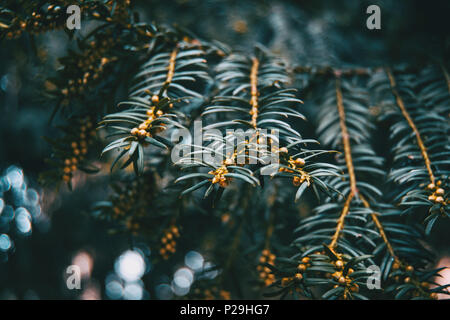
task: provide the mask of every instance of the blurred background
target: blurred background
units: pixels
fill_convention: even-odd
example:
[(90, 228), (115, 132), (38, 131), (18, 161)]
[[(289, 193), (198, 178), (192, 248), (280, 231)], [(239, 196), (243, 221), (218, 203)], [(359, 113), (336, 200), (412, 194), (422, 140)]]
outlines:
[[(49, 144), (41, 137), (53, 135), (58, 131), (48, 124), (52, 106), (47, 105), (41, 94), (46, 78), (59, 67), (57, 58), (65, 55), (70, 45), (67, 35), (62, 31), (37, 35), (32, 43), (27, 37), (0, 41), (0, 299), (166, 299), (181, 297), (187, 293), (194, 280), (194, 274), (212, 264), (197, 247), (187, 248), (169, 268), (160, 271), (151, 264), (152, 249), (144, 243), (137, 243), (132, 251), (128, 236), (111, 234), (109, 224), (91, 217), (90, 207), (93, 202), (104, 199), (108, 193), (108, 177), (102, 171), (89, 181), (85, 176), (77, 177), (77, 185), (72, 192), (65, 188), (56, 189), (39, 185), (37, 181), (39, 174), (48, 168), (44, 160), (52, 151)], [(241, 50), (250, 50), (257, 42), (284, 56), (294, 65), (315, 66), (378, 66), (388, 64), (420, 64), (424, 59), (441, 58), (442, 52), (449, 52), (450, 1), (345, 1), (305, 0), (301, 1), (219, 0), (136, 1), (131, 3), (143, 21), (180, 26), (207, 40), (214, 39)], [(434, 232), (431, 241), (439, 257), (438, 266), (450, 266), (450, 235), (441, 228)], [(82, 281), (82, 290), (69, 290), (66, 285), (66, 267), (73, 264), (80, 266)], [(366, 25), (366, 7), (376, 3), (381, 9), (381, 30), (367, 30)], [(217, 274), (210, 272), (207, 277), (214, 278)], [(443, 273), (450, 279), (449, 271)]]

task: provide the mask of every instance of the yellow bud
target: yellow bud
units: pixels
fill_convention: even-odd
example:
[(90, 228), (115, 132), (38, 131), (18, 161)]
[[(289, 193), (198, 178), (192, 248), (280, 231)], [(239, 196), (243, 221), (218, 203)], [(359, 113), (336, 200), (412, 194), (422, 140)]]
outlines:
[(304, 166), (305, 164), (305, 160), (301, 158), (297, 158), (296, 160), (295, 158), (295, 164), (299, 166)]
[(139, 129), (138, 128), (134, 128), (131, 130), (131, 134), (133, 135), (137, 135), (139, 133)]

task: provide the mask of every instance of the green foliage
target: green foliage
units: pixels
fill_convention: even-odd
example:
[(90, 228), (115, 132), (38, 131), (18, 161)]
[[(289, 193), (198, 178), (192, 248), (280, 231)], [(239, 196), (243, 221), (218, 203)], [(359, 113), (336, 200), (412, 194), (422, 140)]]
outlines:
[[(446, 286), (431, 287), (439, 270), (433, 270), (433, 255), (424, 243), (436, 224), (449, 217), (449, 77), (444, 65), (431, 65), (420, 70), (378, 69), (293, 66), (281, 57), (258, 45), (251, 53), (233, 50), (220, 43), (200, 40), (185, 30), (143, 23), (129, 13), (128, 1), (83, 1), (83, 15), (102, 24), (86, 35), (71, 33), (77, 48), (60, 59), (61, 68), (47, 83), (45, 99), (54, 106), (53, 117), (59, 121), (60, 135), (49, 140), (55, 151), (48, 163), (52, 169), (41, 176), (44, 182), (65, 182), (71, 184), (77, 170), (96, 173), (100, 158), (99, 143), (104, 146), (101, 159), (110, 169), (112, 195), (92, 206), (92, 215), (113, 224), (113, 232), (127, 232), (132, 239), (142, 239), (160, 252), (155, 262), (161, 263), (190, 248), (174, 241), (177, 237), (195, 238), (190, 244), (204, 248), (221, 274), (214, 280), (199, 280), (191, 298), (226, 298), (243, 295), (239, 275), (249, 275), (252, 291), (279, 298), (366, 299), (372, 298), (429, 299), (446, 292)], [(53, 6), (28, 5), (20, 10), (10, 2), (0, 8), (0, 40), (59, 28), (64, 17), (58, 13), (69, 3), (56, 0)], [(171, 154), (176, 145), (172, 138), (182, 132), (194, 132), (196, 119), (204, 121), (201, 133), (205, 141), (183, 141), (179, 162), (171, 163)], [(367, 285), (372, 274), (368, 267), (379, 266), (383, 290), (370, 290)], [(375, 148), (380, 126), (389, 127), (389, 141), (383, 142), (385, 155)], [(307, 124), (300, 95), (312, 111), (312, 124)], [(307, 125), (314, 127), (317, 138), (305, 136)], [(134, 175), (126, 169), (133, 163)], [(203, 221), (205, 225), (195, 225), (195, 221)]]
[[(390, 134), (392, 158), (392, 168), (388, 179), (397, 185), (393, 202), (399, 203), (405, 213), (427, 213), (425, 220), (427, 224), (426, 232), (430, 233), (433, 226), (439, 217), (449, 217), (448, 201), (449, 157), (449, 130), (448, 121), (442, 113), (446, 113), (439, 103), (435, 105), (425, 93), (431, 89), (427, 86), (420, 90), (425, 80), (417, 82), (414, 74), (404, 74), (394, 77), (392, 72), (388, 70), (374, 75), (371, 85), (383, 111), (380, 116), (381, 120), (390, 123)], [(443, 95), (441, 87), (436, 92), (436, 96)], [(422, 100), (415, 91), (422, 95)]]

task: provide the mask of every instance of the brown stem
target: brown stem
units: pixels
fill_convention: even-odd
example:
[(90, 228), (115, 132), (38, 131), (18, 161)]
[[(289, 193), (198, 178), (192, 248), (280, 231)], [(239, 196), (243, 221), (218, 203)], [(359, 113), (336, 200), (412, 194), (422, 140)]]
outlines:
[(175, 48), (171, 53), (169, 62), (167, 75), (165, 83), (169, 85), (172, 81), (174, 74), (175, 69), (176, 57), (178, 52), (178, 48)]
[(356, 181), (351, 153), (351, 149), (349, 136), (347, 128), (345, 121), (345, 114), (343, 102), (342, 92), (340, 82), (340, 78), (336, 76), (336, 95), (338, 112), (344, 150), (345, 160), (348, 171), (350, 183), (350, 193), (347, 198), (345, 202), (344, 206), (339, 217), (336, 229), (329, 246), (332, 251), (335, 247), (338, 239), (344, 226), (344, 221), (346, 216), (349, 211), (350, 204), (354, 196), (357, 194)]
[(350, 139), (347, 128), (342, 94), (339, 76), (336, 79), (336, 93), (338, 112), (339, 112), (340, 126), (342, 135), (342, 139), (344, 148), (345, 159), (348, 170), (349, 177), (351, 190), (352, 195), (358, 192), (356, 185), (356, 181), (351, 153)]
[[(351, 202), (356, 194), (358, 195), (366, 208), (370, 208), (369, 204), (359, 192), (356, 186), (356, 177), (354, 171), (354, 167), (351, 152), (351, 148), (349, 136), (345, 121), (345, 113), (339, 76), (336, 79), (336, 89), (337, 105), (338, 109), (344, 149), (346, 166), (348, 171), (351, 189), (350, 193), (345, 203), (337, 224), (336, 230), (329, 247), (333, 250), (337, 243), (337, 241), (344, 226), (344, 221), (349, 209)], [(373, 220), (379, 231), (381, 236), (387, 247), (389, 252), (394, 259), (398, 261), (393, 249), (376, 214), (371, 214)]]
[(251, 125), (255, 128), (257, 127), (258, 107), (258, 94), (259, 94), (257, 86), (258, 84), (258, 74), (259, 62), (257, 58), (252, 58), (252, 64), (250, 76), (251, 94), (251, 98), (250, 102), (251, 108), (250, 115), (252, 115)]
[(355, 194), (351, 192), (348, 197), (345, 203), (337, 224), (336, 230), (332, 238), (329, 248), (333, 251), (337, 244), (337, 241), (344, 226), (344, 221), (346, 216), (349, 211), (350, 204)]

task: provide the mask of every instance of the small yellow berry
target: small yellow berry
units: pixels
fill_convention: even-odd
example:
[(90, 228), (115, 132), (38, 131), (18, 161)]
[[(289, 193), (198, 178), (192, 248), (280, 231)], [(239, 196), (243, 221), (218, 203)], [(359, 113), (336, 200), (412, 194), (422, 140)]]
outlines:
[(305, 164), (305, 160), (301, 158), (297, 158), (296, 160), (295, 158), (295, 164), (298, 166), (304, 166)]
[(296, 187), (300, 186), (301, 182), (301, 178), (297, 176), (296, 175), (293, 179), (293, 185)]

